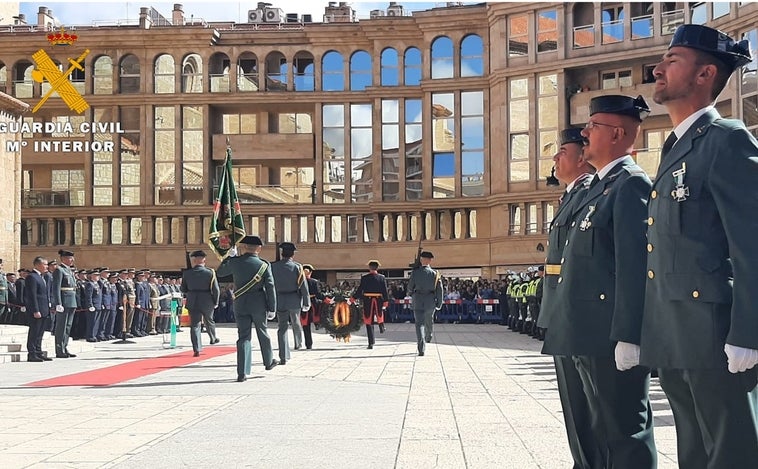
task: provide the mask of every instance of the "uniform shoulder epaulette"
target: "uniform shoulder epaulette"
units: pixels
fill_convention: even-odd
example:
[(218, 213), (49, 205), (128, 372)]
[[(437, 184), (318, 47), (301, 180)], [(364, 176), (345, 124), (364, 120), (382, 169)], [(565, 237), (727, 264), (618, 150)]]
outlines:
[(629, 174), (633, 176), (648, 176), (642, 168), (635, 164), (636, 165), (625, 166), (623, 167), (625, 171)]

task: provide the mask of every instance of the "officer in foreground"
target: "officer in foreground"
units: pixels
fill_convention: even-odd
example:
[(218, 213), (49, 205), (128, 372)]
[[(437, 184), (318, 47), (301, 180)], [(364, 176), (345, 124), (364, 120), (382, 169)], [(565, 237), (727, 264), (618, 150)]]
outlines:
[[(549, 226), (547, 256), (545, 261), (542, 304), (537, 324), (538, 328), (545, 330), (549, 328), (550, 318), (563, 306), (556, 301), (556, 289), (560, 275), (564, 249), (572, 221), (571, 215), (577, 205), (581, 202), (595, 171), (583, 158), (584, 139), (579, 128), (568, 128), (561, 132), (560, 148), (553, 158), (555, 166), (555, 175), (561, 183), (566, 184), (566, 188), (559, 200), (559, 205)], [(592, 418), (587, 398), (584, 393), (580, 376), (570, 355), (554, 355), (557, 383), (563, 411), (569, 446), (574, 462), (574, 469), (592, 469), (598, 467), (602, 460), (599, 448), (593, 434), (591, 423)]]
[(733, 71), (751, 62), (749, 41), (737, 41), (718, 31), (701, 25), (682, 25), (675, 32), (668, 51), (653, 71), (655, 83), (654, 101), (665, 106), (675, 128), (664, 149), (649, 201), (647, 282), (640, 359), (642, 364), (659, 368), (660, 383), (670, 402), (676, 425), (679, 467), (684, 468), (732, 468), (755, 467), (758, 456), (758, 351), (758, 272), (758, 245), (754, 240), (758, 229), (758, 143), (741, 121), (721, 118), (713, 105)]
[(267, 331), (267, 320), (275, 317), (277, 308), (275, 284), (269, 263), (259, 257), (263, 243), (259, 237), (247, 235), (238, 242), (239, 255), (225, 258), (217, 270), (217, 274), (222, 277), (232, 275), (235, 287), (235, 319), (238, 330), (237, 353), (237, 382), (244, 382), (251, 371), (251, 338), (253, 324), (255, 327), (266, 371), (271, 370), (280, 363), (273, 357), (271, 341)]
[(589, 406), (593, 431), (603, 457), (602, 467), (621, 469), (654, 469), (658, 463), (653, 434), (653, 415), (648, 395), (650, 370), (636, 365), (639, 356), (633, 352), (639, 343), (645, 290), (645, 243), (647, 200), (651, 185), (649, 178), (630, 156), (642, 122), (650, 111), (644, 99), (618, 95), (594, 97), (590, 102), (590, 118), (582, 134), (588, 141), (583, 156), (597, 171), (583, 197), (573, 208), (554, 299), (561, 307), (554, 310), (549, 320), (543, 352), (554, 356), (571, 356), (583, 384), (583, 390)]
[(419, 255), (421, 266), (413, 270), (410, 276), (407, 291), (412, 297), (412, 303), (419, 356), (425, 356), (425, 344), (431, 342), (433, 338), (434, 313), (442, 308), (444, 293), (440, 273), (432, 269), (430, 265), (434, 255), (428, 251), (423, 251)]
[(213, 313), (219, 302), (220, 290), (215, 271), (205, 266), (206, 255), (204, 251), (198, 250), (190, 254), (192, 268), (183, 270), (180, 289), (186, 295), (186, 306), (189, 312), (191, 325), (191, 341), (195, 357), (199, 356), (202, 349), (202, 341), (201, 322), (205, 321), (211, 344), (216, 344), (219, 340), (216, 335), (215, 324), (213, 320)]

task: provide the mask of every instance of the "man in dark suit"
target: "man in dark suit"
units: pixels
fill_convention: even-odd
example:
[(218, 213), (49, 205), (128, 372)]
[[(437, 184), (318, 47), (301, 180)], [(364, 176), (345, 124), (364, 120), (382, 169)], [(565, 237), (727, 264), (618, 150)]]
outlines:
[(194, 355), (199, 356), (202, 349), (202, 340), (201, 321), (205, 321), (206, 327), (210, 337), (210, 343), (215, 344), (219, 342), (215, 332), (215, 324), (213, 320), (213, 313), (219, 301), (220, 291), (215, 271), (205, 266), (206, 254), (201, 249), (190, 253), (192, 268), (183, 271), (182, 276), (181, 291), (186, 295), (186, 306), (189, 312), (191, 325), (191, 339)]
[(593, 431), (604, 459), (602, 467), (637, 469), (656, 468), (657, 456), (653, 435), (653, 417), (648, 395), (650, 370), (637, 365), (639, 355), (634, 353), (638, 349), (645, 284), (645, 238), (648, 194), (651, 186), (649, 178), (630, 156), (643, 119), (648, 115), (649, 109), (644, 99), (618, 95), (594, 97), (590, 102), (590, 118), (582, 134), (588, 141), (583, 156), (597, 171), (582, 200), (574, 205), (555, 292), (555, 301), (562, 306), (550, 316), (543, 352), (555, 356), (571, 356), (582, 381), (591, 416)]
[(252, 326), (255, 326), (265, 369), (270, 370), (279, 364), (274, 358), (270, 337), (267, 331), (267, 319), (275, 318), (277, 309), (275, 284), (269, 263), (259, 257), (263, 243), (259, 237), (247, 235), (237, 245), (242, 255), (225, 258), (218, 269), (218, 275), (224, 277), (232, 275), (235, 287), (235, 317), (238, 330), (237, 353), (237, 381), (242, 382), (246, 380), (251, 368), (251, 342)]
[[(566, 189), (560, 198), (560, 203), (549, 226), (547, 257), (544, 272), (542, 305), (537, 324), (538, 328), (544, 330), (549, 328), (550, 319), (563, 305), (556, 301), (555, 292), (560, 274), (565, 244), (572, 221), (571, 215), (575, 207), (581, 202), (595, 171), (583, 158), (584, 139), (579, 128), (569, 128), (561, 131), (561, 146), (553, 158), (555, 165), (555, 175), (560, 182), (566, 184)], [(591, 416), (587, 398), (584, 393), (581, 379), (571, 356), (555, 355), (554, 360), (558, 387), (570, 449), (574, 462), (573, 469), (594, 469), (602, 465), (602, 457), (591, 427)]]
[(735, 468), (755, 465), (758, 458), (758, 322), (755, 266), (758, 262), (758, 245), (754, 240), (758, 227), (758, 143), (741, 121), (723, 119), (712, 105), (734, 70), (751, 62), (749, 41), (737, 42), (717, 30), (698, 25), (682, 25), (676, 30), (667, 53), (653, 71), (656, 81), (654, 100), (666, 107), (675, 130), (665, 146), (649, 202), (647, 280), (640, 359), (642, 364), (659, 368), (660, 383), (670, 402), (676, 424), (679, 466), (683, 468)]
[(302, 267), (307, 282), (310, 301), (310, 309), (300, 312), (300, 320), (304, 334), (306, 349), (312, 349), (313, 341), (311, 327), (311, 323), (315, 323), (317, 327), (320, 322), (320, 309), (322, 301), (324, 297), (320, 290), (318, 280), (312, 278), (312, 274), (314, 267), (310, 264), (303, 264)]
[(376, 259), (368, 261), (369, 273), (362, 276), (359, 286), (353, 294), (353, 298), (358, 299), (363, 301), (363, 317), (366, 327), (368, 342), (368, 349), (373, 349), (375, 342), (375, 337), (373, 324), (375, 320), (380, 326), (380, 332), (384, 332), (384, 311), (388, 305), (389, 299), (385, 276), (377, 272), (380, 264)]
[(44, 355), (41, 347), (47, 319), (50, 315), (50, 303), (48, 293), (48, 288), (42, 276), (47, 270), (48, 261), (43, 257), (39, 256), (34, 258), (33, 262), (34, 268), (26, 277), (25, 282), (24, 292), (29, 324), (29, 328), (27, 341), (28, 359), (29, 362), (36, 362), (49, 361), (53, 359), (45, 356)]

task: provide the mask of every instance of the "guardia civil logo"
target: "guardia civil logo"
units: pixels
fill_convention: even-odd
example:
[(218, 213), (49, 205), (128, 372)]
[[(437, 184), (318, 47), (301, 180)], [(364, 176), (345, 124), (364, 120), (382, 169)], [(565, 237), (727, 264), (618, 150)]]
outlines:
[[(69, 78), (76, 68), (84, 72), (83, 63), (90, 50), (86, 49), (75, 59), (69, 57), (67, 61), (71, 65), (63, 72), (43, 48), (32, 55), (36, 67), (32, 72), (33, 80), (40, 83), (49, 82), (50, 88), (47, 92), (34, 107), (32, 111), (34, 113), (40, 109), (54, 92), (68, 105), (69, 109), (80, 114), (90, 107), (83, 97), (72, 85)], [(60, 32), (47, 34), (47, 39), (52, 46), (73, 46), (79, 37), (75, 34), (68, 34), (62, 26)]]

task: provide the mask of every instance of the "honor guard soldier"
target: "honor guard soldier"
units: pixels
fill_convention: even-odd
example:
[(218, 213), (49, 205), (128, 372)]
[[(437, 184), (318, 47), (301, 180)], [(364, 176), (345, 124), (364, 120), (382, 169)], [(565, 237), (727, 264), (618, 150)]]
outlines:
[(650, 370), (634, 363), (634, 349), (639, 345), (645, 287), (645, 243), (647, 200), (651, 185), (649, 178), (630, 156), (642, 122), (650, 111), (644, 99), (618, 95), (592, 97), (590, 104), (590, 118), (582, 134), (588, 141), (583, 156), (597, 171), (583, 197), (573, 208), (554, 300), (560, 305), (550, 317), (542, 353), (556, 356), (571, 356), (580, 376), (590, 411), (594, 435), (603, 457), (602, 467), (637, 469), (652, 469), (656, 467), (657, 457), (653, 435), (653, 418), (648, 393)]
[(101, 290), (102, 300), (102, 306), (99, 323), (97, 340), (102, 341), (108, 340), (108, 335), (106, 331), (111, 319), (111, 313), (112, 305), (109, 285), (108, 281), (109, 271), (108, 267), (99, 267), (99, 273), (98, 284)]
[(273, 263), (271, 267), (276, 287), (278, 326), (277, 335), (278, 339), (279, 363), (283, 366), (290, 357), (290, 353), (287, 335), (288, 324), (292, 324), (294, 339), (294, 345), (296, 350), (302, 347), (303, 330), (299, 319), (301, 312), (310, 310), (310, 302), (308, 286), (302, 266), (293, 260), (296, 249), (295, 245), (289, 242), (280, 243), (282, 259)]
[(302, 266), (308, 286), (308, 290), (310, 299), (310, 308), (305, 311), (301, 311), (300, 316), (300, 322), (304, 333), (306, 349), (312, 349), (313, 340), (312, 338), (311, 323), (315, 323), (318, 329), (320, 321), (320, 308), (324, 297), (320, 290), (319, 284), (318, 280), (312, 278), (312, 274), (314, 267), (310, 264), (303, 264)]
[(105, 328), (103, 334), (106, 340), (112, 340), (116, 338), (115, 326), (117, 314), (121, 312), (118, 310), (119, 302), (117, 283), (119, 276), (118, 272), (110, 272), (104, 289), (104, 297), (109, 296), (110, 310), (108, 314), (107, 323), (104, 321)]
[(238, 242), (242, 253), (234, 257), (236, 247), (232, 249), (232, 255), (223, 260), (217, 271), (218, 275), (224, 277), (232, 275), (235, 287), (235, 318), (238, 330), (237, 353), (237, 382), (244, 382), (251, 371), (251, 341), (252, 326), (255, 326), (265, 369), (270, 370), (279, 364), (274, 358), (270, 338), (268, 334), (266, 321), (275, 317), (277, 309), (275, 284), (269, 263), (259, 257), (263, 243), (259, 237), (247, 235)]
[[(758, 458), (758, 321), (758, 243), (754, 240), (758, 227), (758, 142), (740, 119), (722, 119), (713, 104), (734, 71), (751, 62), (751, 48), (747, 39), (738, 42), (718, 30), (699, 25), (681, 25), (675, 32), (668, 50), (652, 72), (655, 78), (654, 101), (665, 106), (675, 128), (663, 146), (661, 161), (649, 199), (647, 257), (646, 286), (640, 364), (658, 368), (661, 386), (666, 394), (676, 423), (678, 458), (680, 468), (723, 468), (754, 467)], [(738, 75), (748, 77), (747, 69)]]
[(425, 353), (425, 344), (431, 342), (433, 338), (434, 313), (442, 308), (444, 294), (440, 273), (431, 268), (430, 264), (434, 256), (430, 251), (424, 251), (419, 254), (421, 266), (412, 271), (409, 280), (407, 292), (411, 295), (417, 341), (418, 354), (423, 357)]
[(102, 290), (98, 282), (99, 278), (99, 270), (92, 270), (87, 273), (89, 280), (85, 284), (84, 303), (84, 307), (86, 311), (86, 338), (87, 342), (98, 342), (99, 329), (102, 310)]
[[(540, 313), (537, 324), (538, 328), (543, 330), (543, 339), (549, 326), (550, 318), (564, 305), (556, 301), (556, 289), (561, 272), (564, 248), (572, 222), (572, 214), (576, 205), (582, 200), (595, 171), (583, 158), (584, 139), (579, 128), (569, 128), (562, 131), (560, 137), (560, 148), (553, 158), (556, 178), (567, 187), (559, 199), (559, 205), (548, 228), (548, 239), (547, 256), (545, 260), (543, 286), (543, 296)], [(581, 379), (571, 357), (564, 355), (553, 355), (558, 388), (562, 406), (566, 431), (575, 469), (594, 469), (601, 464), (602, 458), (591, 427), (591, 416), (587, 398), (584, 393)]]
[(384, 311), (388, 304), (389, 298), (385, 276), (377, 272), (377, 268), (381, 265), (377, 259), (368, 261), (369, 273), (363, 275), (357, 290), (353, 293), (353, 298), (363, 300), (363, 317), (366, 327), (368, 342), (368, 349), (373, 349), (375, 342), (373, 323), (375, 321), (379, 324), (380, 332), (384, 333)]
[(147, 281), (150, 271), (143, 270), (136, 273), (135, 291), (136, 299), (135, 316), (132, 328), (132, 333), (137, 337), (144, 337), (148, 335), (147, 330), (150, 308), (150, 289)]
[(129, 268), (128, 271), (124, 286), (127, 299), (126, 329), (127, 333), (127, 337), (134, 337), (133, 331), (134, 329), (137, 313), (136, 294), (136, 286), (135, 282), (136, 272), (136, 268)]
[(205, 321), (211, 344), (215, 344), (220, 341), (216, 336), (215, 324), (213, 320), (213, 313), (219, 302), (220, 290), (215, 271), (205, 266), (206, 255), (204, 251), (198, 250), (190, 254), (192, 268), (183, 270), (182, 277), (181, 290), (186, 296), (186, 306), (190, 314), (191, 330), (191, 339), (194, 356), (199, 356), (202, 349), (201, 321)]
[(84, 307), (85, 285), (87, 282), (86, 269), (80, 269), (75, 271), (76, 275), (76, 294), (77, 304), (70, 335), (73, 340), (86, 338), (86, 311)]
[(72, 326), (77, 305), (76, 294), (77, 280), (73, 269), (74, 259), (74, 253), (66, 250), (59, 250), (60, 266), (53, 272), (52, 285), (51, 307), (57, 316), (55, 330), (55, 344), (56, 358), (72, 358), (77, 356), (68, 352), (67, 346), (70, 338)]

